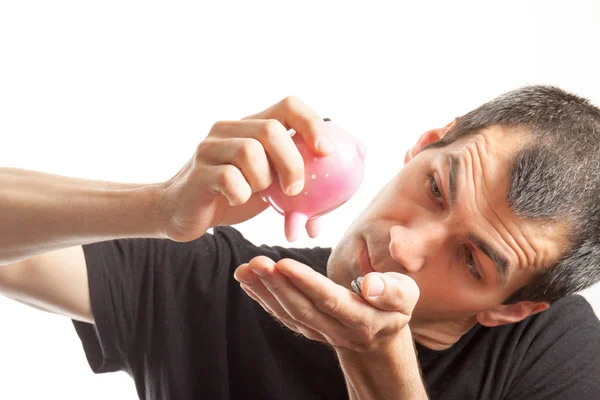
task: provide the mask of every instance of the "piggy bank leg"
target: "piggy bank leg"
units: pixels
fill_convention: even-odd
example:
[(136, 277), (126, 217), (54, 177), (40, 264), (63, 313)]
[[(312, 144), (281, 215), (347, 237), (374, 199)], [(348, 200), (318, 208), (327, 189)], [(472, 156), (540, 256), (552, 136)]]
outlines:
[(321, 221), (320, 217), (316, 217), (307, 221), (306, 226), (306, 230), (310, 238), (315, 238), (319, 233), (321, 229)]
[(285, 218), (285, 231), (286, 239), (290, 242), (295, 241), (300, 235), (307, 222), (307, 217), (302, 214), (294, 212), (286, 213)]

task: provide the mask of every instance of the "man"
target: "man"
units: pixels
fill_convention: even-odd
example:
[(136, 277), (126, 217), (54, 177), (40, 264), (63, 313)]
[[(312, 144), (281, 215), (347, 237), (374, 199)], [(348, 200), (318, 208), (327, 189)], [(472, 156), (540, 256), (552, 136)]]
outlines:
[[(572, 294), (597, 282), (600, 275), (600, 170), (600, 111), (585, 100), (554, 87), (534, 86), (512, 91), (480, 107), (442, 128), (425, 132), (405, 157), (406, 165), (356, 219), (335, 249), (291, 249), (253, 245), (228, 225), (252, 218), (267, 207), (256, 194), (277, 178), (291, 196), (302, 191), (303, 163), (286, 130), (293, 127), (317, 155), (328, 154), (332, 146), (322, 134), (325, 121), (293, 97), (242, 121), (217, 123), (186, 166), (167, 183), (156, 185), (124, 185), (84, 181), (13, 170), (3, 183), (8, 204), (29, 210), (4, 218), (4, 230), (0, 289), (7, 296), (72, 318), (94, 372), (125, 370), (134, 378), (140, 398), (350, 399), (473, 399), (593, 399), (600, 395), (600, 324), (584, 298)], [(363, 275), (361, 295), (352, 292), (351, 281)]]

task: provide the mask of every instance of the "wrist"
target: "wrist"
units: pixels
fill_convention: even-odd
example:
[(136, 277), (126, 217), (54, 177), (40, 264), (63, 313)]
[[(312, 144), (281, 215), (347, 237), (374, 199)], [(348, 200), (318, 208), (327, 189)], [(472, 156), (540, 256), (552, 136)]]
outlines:
[[(86, 242), (122, 238), (133, 238), (137, 237), (154, 238), (164, 237), (164, 212), (160, 197), (159, 184), (147, 184), (121, 188), (115, 187), (104, 188), (92, 187), (74, 190), (63, 194), (64, 199), (58, 201), (57, 206), (64, 209), (56, 215), (64, 215), (64, 221), (69, 223), (63, 225), (65, 235), (72, 235), (80, 238)], [(63, 204), (70, 204), (70, 209), (64, 208)]]
[(336, 352), (347, 382), (348, 390), (354, 390), (357, 398), (427, 398), (410, 329), (408, 325), (399, 332), (395, 339), (373, 351), (359, 352), (343, 348), (336, 348)]
[(395, 358), (395, 354), (399, 351), (405, 352), (410, 349), (415, 350), (414, 342), (412, 338), (412, 334), (408, 325), (401, 329), (393, 339), (389, 339), (384, 343), (380, 343), (371, 350), (365, 351), (358, 351), (340, 347), (335, 349), (337, 353), (355, 358), (359, 358), (365, 362), (371, 362), (375, 364), (380, 363), (390, 358)]
[(123, 235), (131, 237), (132, 236), (152, 238), (167, 238), (166, 232), (168, 228), (169, 221), (169, 217), (165, 203), (163, 185), (161, 184), (148, 184), (127, 190), (127, 193), (122, 193), (125, 197), (123, 210), (125, 219), (131, 228), (124, 227)]

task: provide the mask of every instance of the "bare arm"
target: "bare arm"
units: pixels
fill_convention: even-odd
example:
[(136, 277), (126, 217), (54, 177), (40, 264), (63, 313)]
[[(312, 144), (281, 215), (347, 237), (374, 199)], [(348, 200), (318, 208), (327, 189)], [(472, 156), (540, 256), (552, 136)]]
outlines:
[(41, 310), (66, 316), (70, 318), (90, 323), (94, 322), (91, 307), (85, 258), (81, 246), (77, 246), (32, 257), (0, 268), (0, 294), (12, 299)]
[(257, 114), (240, 121), (226, 121), (215, 124), (204, 141), (199, 144), (194, 155), (174, 177), (164, 183), (143, 185), (92, 181), (17, 169), (0, 168), (0, 293), (32, 306), (92, 323), (86, 265), (81, 245), (107, 240), (136, 237), (167, 238), (178, 241), (188, 241), (198, 238), (215, 225), (238, 223), (253, 217), (268, 207), (257, 194), (269, 186), (275, 177), (287, 188), (304, 176), (302, 158), (287, 130), (294, 129), (317, 155), (329, 153), (317, 145), (324, 136), (324, 122), (317, 114), (297, 99), (289, 97)]
[(304, 170), (302, 158), (287, 130), (293, 128), (316, 154), (326, 154), (330, 151), (319, 147), (317, 143), (323, 143), (325, 122), (313, 111), (297, 99), (290, 97), (259, 113), (240, 121), (223, 121), (215, 124), (204, 141), (200, 143), (192, 159), (169, 181), (152, 185), (127, 184), (92, 181), (17, 169), (0, 168), (0, 266), (17, 262), (37, 254), (104, 240), (129, 237), (168, 238), (179, 241), (189, 241), (199, 237), (214, 225), (238, 223), (253, 217), (268, 207), (260, 198), (259, 192), (269, 187), (274, 177), (278, 177), (283, 187), (297, 194), (302, 188), (291, 184), (303, 180)]
[(375, 354), (363, 354), (340, 348), (336, 349), (339, 361), (345, 376), (350, 400), (369, 399), (424, 399), (428, 398), (423, 382), (409, 328), (405, 327), (396, 344), (386, 351)]
[(60, 249), (113, 238), (138, 237), (160, 237), (166, 218), (157, 201), (158, 185), (136, 185), (86, 180), (66, 177), (25, 170), (0, 168), (0, 266), (17, 262), (38, 254)]

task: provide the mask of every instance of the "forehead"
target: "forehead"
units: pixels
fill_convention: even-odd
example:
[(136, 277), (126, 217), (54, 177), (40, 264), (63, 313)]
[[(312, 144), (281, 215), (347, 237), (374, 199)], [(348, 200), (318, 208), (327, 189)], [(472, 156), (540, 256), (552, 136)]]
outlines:
[(510, 172), (513, 161), (526, 140), (527, 134), (508, 127), (494, 126), (460, 139), (439, 150), (434, 158), (434, 162), (445, 177), (450, 192), (450, 186), (455, 185), (456, 213), (460, 215), (465, 222), (465, 229), (475, 232), (488, 240), (510, 261), (510, 265), (522, 269), (537, 269), (553, 264), (561, 255), (565, 248), (565, 227), (554, 222), (526, 220), (516, 215), (511, 208), (507, 198), (510, 182)]

